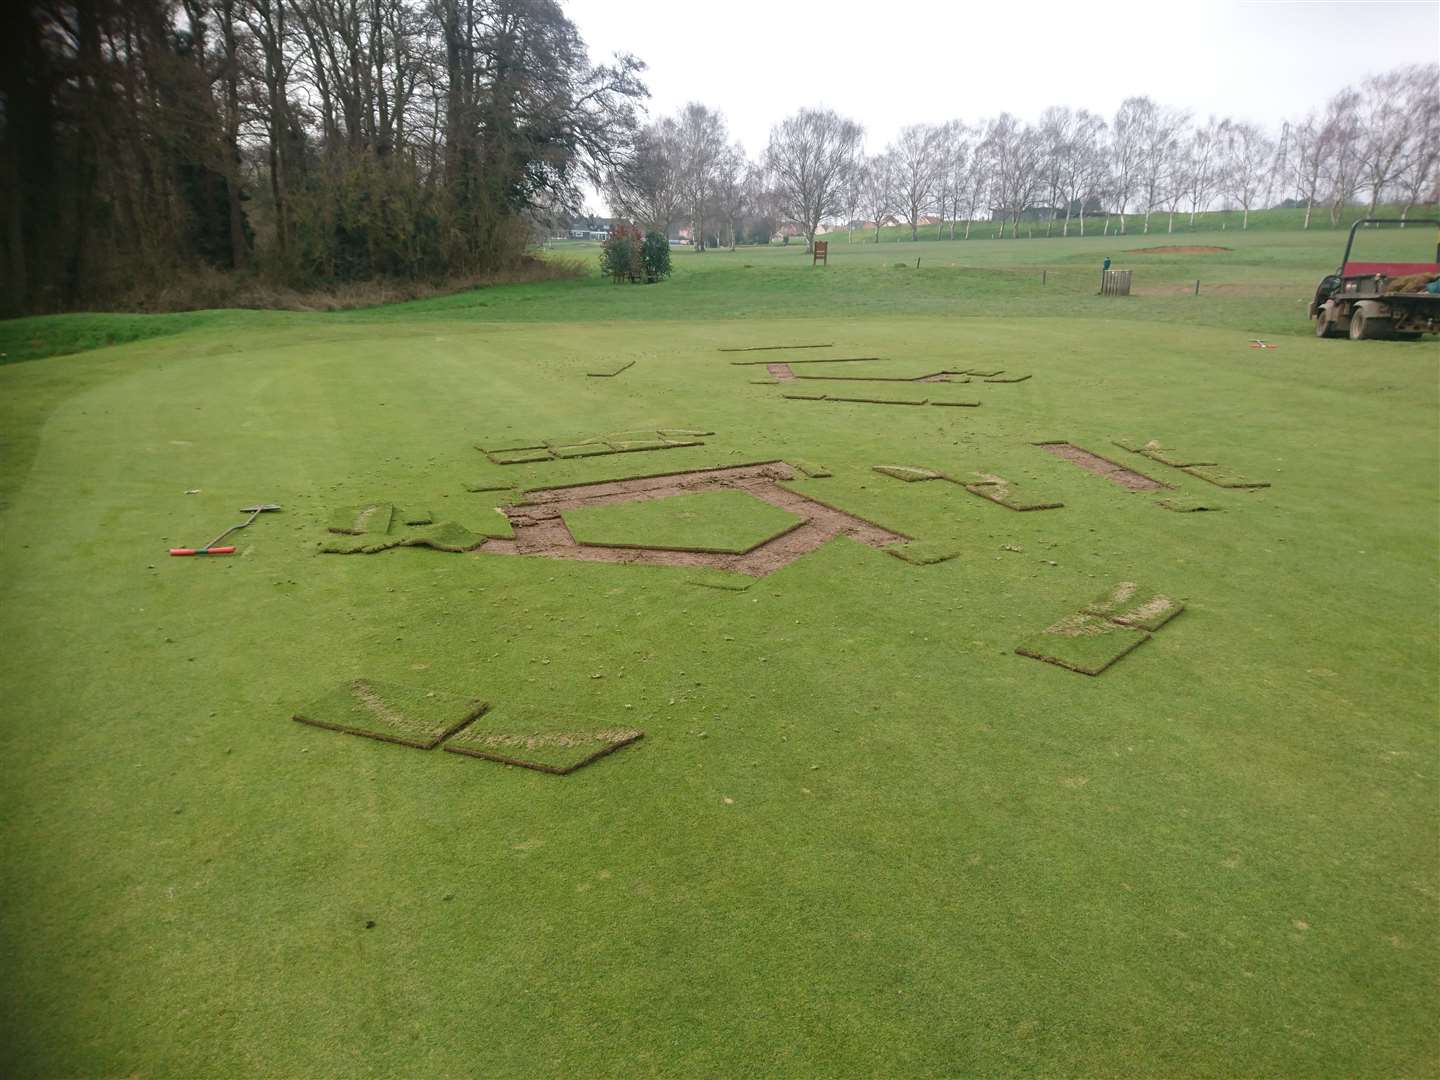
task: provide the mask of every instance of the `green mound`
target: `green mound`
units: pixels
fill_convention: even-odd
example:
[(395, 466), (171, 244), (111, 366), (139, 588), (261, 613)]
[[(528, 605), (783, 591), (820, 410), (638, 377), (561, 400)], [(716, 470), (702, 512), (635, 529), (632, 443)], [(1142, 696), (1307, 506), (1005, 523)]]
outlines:
[(292, 719), (309, 725), (423, 749), (430, 749), (484, 713), (488, 707), (485, 702), (436, 691), (361, 678), (344, 683), (297, 711)]
[(562, 512), (566, 525), (579, 543), (603, 546), (737, 554), (743, 553), (802, 524), (805, 519), (741, 491), (724, 490), (678, 495), (647, 501), (583, 507)]

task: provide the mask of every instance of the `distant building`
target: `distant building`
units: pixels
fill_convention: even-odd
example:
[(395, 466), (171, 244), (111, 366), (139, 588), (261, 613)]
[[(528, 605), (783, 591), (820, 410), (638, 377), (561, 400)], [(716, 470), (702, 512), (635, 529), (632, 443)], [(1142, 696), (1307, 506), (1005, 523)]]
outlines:
[(571, 239), (582, 240), (603, 241), (609, 238), (614, 224), (614, 219), (587, 215), (573, 219), (563, 235)]

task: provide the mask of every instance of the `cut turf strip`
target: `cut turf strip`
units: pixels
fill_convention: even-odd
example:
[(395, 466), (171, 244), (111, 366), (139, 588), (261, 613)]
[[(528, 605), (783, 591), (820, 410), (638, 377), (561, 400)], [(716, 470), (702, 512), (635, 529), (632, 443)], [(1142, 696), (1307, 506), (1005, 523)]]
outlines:
[[(877, 356), (826, 358), (820, 359), (793, 359), (788, 362), (792, 365), (809, 364), (852, 363), (880, 361), (889, 358)], [(729, 362), (733, 366), (755, 366), (772, 362), (761, 358), (760, 360), (734, 360)]]
[(296, 721), (313, 726), (421, 749), (430, 749), (461, 730), (486, 712), (488, 706), (485, 702), (444, 693), (361, 678), (347, 682), (303, 708), (291, 717)]
[(995, 475), (981, 473), (978, 480), (970, 482), (951, 481), (960, 484), (969, 492), (1010, 509), (1021, 512), (1062, 508), (1064, 504), (1060, 501), (1032, 499), (1020, 494), (1016, 489), (1021, 486)]
[(942, 479), (942, 474), (926, 468), (890, 465), (871, 466), (874, 472), (907, 482), (915, 482)]
[(1070, 443), (1062, 442), (1044, 442), (1037, 444), (1042, 450), (1069, 461), (1118, 485), (1133, 491), (1162, 489), (1169, 486), (1108, 459)]
[(793, 380), (797, 377), (788, 363), (771, 363), (767, 365), (767, 370), (776, 380), (787, 381)]
[(894, 545), (885, 548), (886, 553), (914, 565), (935, 565), (958, 557), (963, 551), (961, 544), (941, 541), (912, 541), (907, 543)]
[(369, 534), (351, 541), (335, 539), (324, 544), (320, 549), (322, 554), (372, 554), (401, 547), (427, 547), (444, 552), (459, 553), (477, 550), (486, 543), (488, 538), (451, 521), (435, 524), (425, 524), (398, 534), (383, 535)]
[(608, 378), (617, 376), (634, 365), (635, 361), (631, 360), (611, 369), (607, 370), (590, 371), (585, 374), (590, 377), (603, 377)]
[(792, 349), (823, 348), (833, 347), (833, 343), (817, 343), (813, 344), (776, 345), (741, 347), (722, 347), (717, 351), (726, 352), (739, 352), (768, 351)]
[(1091, 676), (1098, 675), (1147, 640), (1150, 634), (1136, 628), (1120, 625), (1094, 615), (1077, 613), (1059, 621), (1021, 644), (1015, 651), (1020, 655), (1036, 659)]
[(616, 454), (666, 450), (705, 445), (702, 436), (711, 436), (714, 432), (695, 429), (647, 429), (612, 433), (608, 435), (585, 437), (570, 437), (547, 440), (538, 446), (505, 448), (482, 443), (475, 444), (492, 463), (499, 465), (531, 464), (545, 461), (604, 456)]
[(383, 535), (389, 532), (394, 514), (394, 507), (387, 503), (371, 503), (355, 507), (347, 507), (339, 509), (332, 514), (328, 530), (333, 533), (358, 536), (368, 534)]
[(644, 733), (638, 729), (618, 728), (587, 732), (559, 732), (520, 734), (480, 730), (471, 727), (445, 742), (443, 751), (479, 758), (560, 776), (565, 776), (641, 739)]
[(1183, 468), (1182, 471), (1219, 487), (1237, 489), (1256, 489), (1267, 488), (1271, 486), (1269, 482), (1253, 481), (1243, 476), (1230, 472), (1222, 466), (1198, 465)]
[(982, 402), (976, 401), (935, 401), (933, 400), (928, 403), (933, 406), (942, 407), (956, 407), (971, 408), (980, 406)]
[(1215, 511), (1221, 511), (1222, 507), (1209, 505), (1200, 500), (1183, 496), (1173, 496), (1157, 499), (1156, 504), (1163, 509), (1173, 512), (1185, 513)]
[(1081, 610), (1085, 614), (1097, 616), (1118, 624), (1154, 632), (1185, 609), (1182, 603), (1153, 590), (1144, 588), (1132, 582), (1118, 582), (1110, 590), (1086, 604)]
[(809, 461), (796, 460), (792, 463), (797, 470), (809, 478), (828, 478), (834, 475), (825, 465)]
[(1023, 382), (1031, 378), (1031, 374), (1024, 374), (1006, 377), (988, 377), (983, 380), (987, 383), (994, 384), (1011, 384)]

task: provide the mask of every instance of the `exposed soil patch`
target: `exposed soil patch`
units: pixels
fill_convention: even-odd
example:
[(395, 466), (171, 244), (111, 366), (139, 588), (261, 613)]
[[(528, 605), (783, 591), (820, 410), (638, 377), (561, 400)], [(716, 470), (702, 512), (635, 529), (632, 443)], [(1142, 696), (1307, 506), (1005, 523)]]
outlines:
[(788, 363), (771, 363), (767, 365), (767, 372), (778, 380), (785, 381), (793, 380), (797, 377)]
[(1165, 245), (1138, 249), (1127, 249), (1125, 253), (1134, 254), (1210, 254), (1226, 252), (1233, 249), (1219, 246), (1191, 245)]
[(1169, 486), (1108, 459), (1067, 442), (1048, 442), (1038, 444), (1040, 448), (1056, 456), (1070, 461), (1127, 489), (1138, 491), (1162, 489)]
[[(489, 541), (483, 552), (631, 564), (705, 567), (761, 578), (841, 535), (878, 549), (910, 538), (778, 485), (796, 478), (796, 470), (782, 460), (753, 464), (532, 490), (521, 504), (502, 508), (516, 533), (514, 541)], [(718, 488), (738, 489), (806, 519), (802, 523), (740, 555), (637, 547), (622, 548), (580, 544), (574, 539), (560, 514), (565, 510), (581, 507), (651, 500)]]

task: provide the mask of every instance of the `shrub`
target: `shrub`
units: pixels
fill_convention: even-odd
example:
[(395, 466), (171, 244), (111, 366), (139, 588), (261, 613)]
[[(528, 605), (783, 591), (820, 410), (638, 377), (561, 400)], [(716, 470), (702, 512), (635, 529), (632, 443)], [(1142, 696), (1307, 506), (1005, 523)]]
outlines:
[(601, 259), (602, 271), (610, 275), (615, 282), (641, 280), (645, 270), (642, 249), (642, 238), (638, 229), (618, 223), (603, 244)]
[(647, 281), (661, 281), (671, 274), (671, 254), (669, 242), (666, 236), (653, 230), (645, 234), (642, 246), (642, 255)]
[(651, 231), (643, 235), (633, 226), (617, 225), (604, 243), (601, 258), (602, 271), (610, 276), (616, 282), (658, 282), (671, 274), (671, 260), (669, 244), (665, 236), (657, 231)]

